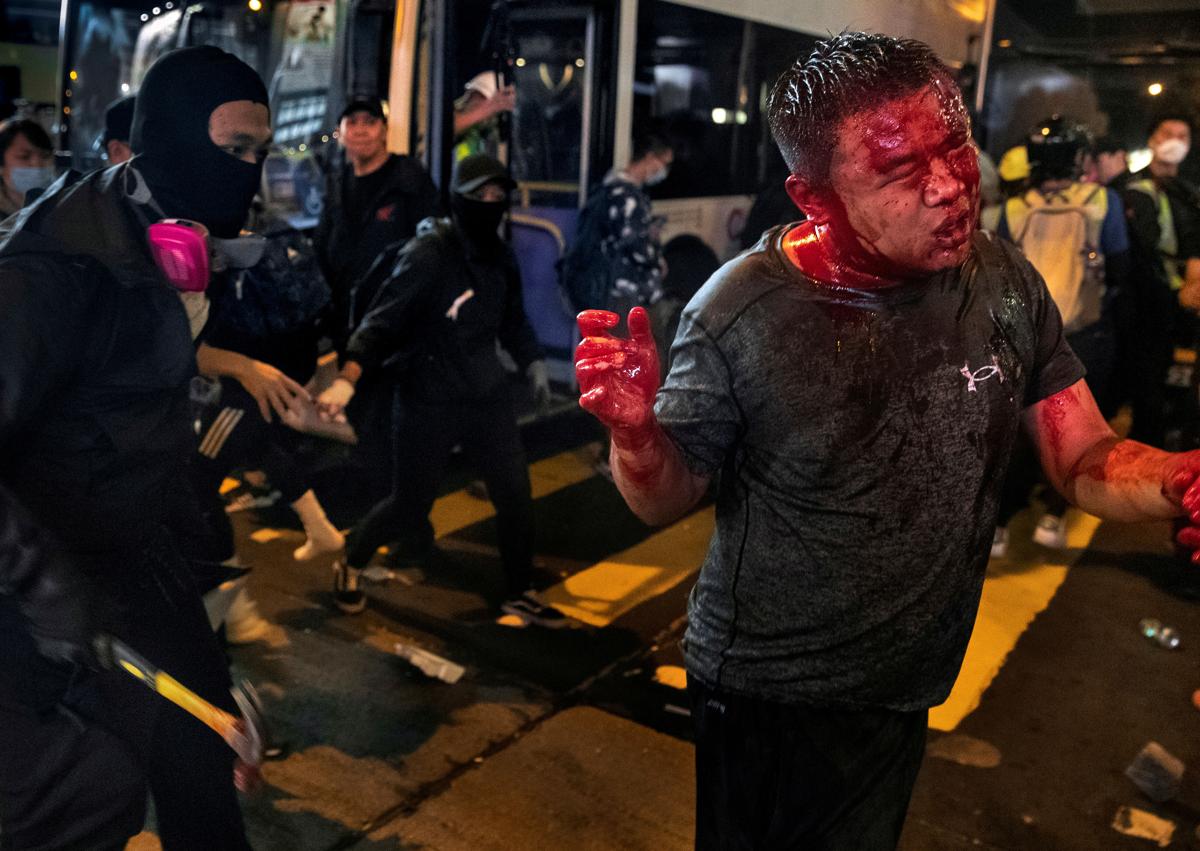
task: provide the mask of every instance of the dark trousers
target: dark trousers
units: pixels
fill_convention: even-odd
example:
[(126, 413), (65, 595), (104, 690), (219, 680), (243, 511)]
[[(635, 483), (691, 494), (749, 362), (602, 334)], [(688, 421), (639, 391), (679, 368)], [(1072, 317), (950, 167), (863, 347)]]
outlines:
[[(0, 849), (117, 849), (143, 826), (147, 788), (154, 801), (158, 833), (166, 851), (238, 851), (249, 848), (233, 780), (233, 751), (209, 728), (123, 672), (96, 672), (51, 664), (38, 655), (24, 629), (3, 629), (14, 622), (0, 610), (1, 681), (9, 686), (0, 698)], [(136, 553), (124, 554), (115, 561), (111, 597), (121, 603), (112, 630), (151, 662), (226, 711), (236, 714), (225, 658), (211, 630), (189, 569), (166, 537), (158, 537)]]
[(221, 405), (209, 409), (200, 420), (199, 451), (193, 458), (190, 467), (191, 484), (211, 536), (202, 549), (188, 555), (213, 561), (222, 561), (233, 556), (235, 551), (233, 529), (219, 494), (220, 484), (229, 473), (240, 468), (262, 469), (288, 504), (297, 501), (309, 488), (308, 472), (295, 447), (298, 434), (278, 421), (278, 416), (272, 411), (273, 423), (265, 421), (252, 397), (231, 380), (224, 382)]
[(527, 466), (515, 416), (507, 396), (490, 400), (435, 404), (408, 399), (397, 393), (394, 408), (393, 482), (391, 495), (377, 504), (353, 531), (347, 546), (347, 562), (352, 567), (365, 568), (378, 546), (398, 540), (404, 551), (423, 552), (432, 548), (434, 532), (429, 515), (453, 447), (460, 443), (476, 473), (482, 478), (496, 510), (500, 552), (509, 594), (524, 591), (529, 587), (533, 549), (532, 499)]
[(771, 702), (722, 692), (689, 677), (696, 750), (696, 848), (705, 851), (791, 851), (879, 851), (896, 848), (925, 748), (927, 712), (857, 711), (815, 708)]

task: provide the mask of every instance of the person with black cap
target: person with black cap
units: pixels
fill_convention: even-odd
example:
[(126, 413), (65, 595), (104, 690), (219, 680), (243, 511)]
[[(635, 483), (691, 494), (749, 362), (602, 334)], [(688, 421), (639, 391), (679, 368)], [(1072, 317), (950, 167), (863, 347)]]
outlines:
[(110, 166), (118, 165), (132, 158), (133, 151), (130, 143), (134, 110), (136, 99), (136, 95), (128, 95), (112, 102), (105, 110), (105, 129), (99, 141)]
[(398, 539), (404, 554), (420, 560), (433, 550), (434, 532), (428, 516), (452, 448), (459, 443), (484, 481), (497, 512), (500, 553), (508, 589), (502, 612), (542, 626), (559, 627), (567, 622), (561, 612), (541, 602), (532, 591), (533, 519), (529, 476), (504, 369), (496, 353), (497, 339), (524, 371), (539, 401), (549, 397), (549, 381), (542, 354), (523, 310), (520, 275), (513, 252), (497, 233), (515, 185), (501, 162), (477, 153), (458, 162), (453, 173), (450, 218), (423, 221), (414, 240), (382, 257), (362, 286), (374, 295), (356, 323), (338, 379), (317, 399), (326, 416), (336, 416), (355, 395), (356, 385), (363, 375), (388, 374), (395, 385), (394, 419), (393, 492), (352, 531), (344, 560), (335, 563), (334, 603), (345, 613), (358, 613), (366, 606), (359, 578), (379, 546)]
[(335, 341), (340, 349), (352, 329), (346, 326), (352, 294), (376, 258), (391, 244), (412, 238), (420, 221), (439, 212), (439, 192), (422, 164), (415, 158), (389, 153), (387, 146), (387, 105), (380, 98), (352, 98), (339, 117), (338, 140), (345, 152), (345, 163), (341, 169), (332, 169), (328, 177), (325, 203), (314, 239), (322, 269), (333, 292), (335, 311)]
[[(320, 266), (330, 287), (332, 298), (328, 330), (337, 351), (342, 354), (353, 327), (350, 318), (358, 287), (377, 258), (390, 246), (411, 239), (419, 222), (440, 212), (439, 192), (421, 163), (415, 158), (390, 153), (387, 148), (387, 104), (377, 97), (351, 97), (340, 115), (337, 137), (346, 157), (343, 166), (330, 169), (327, 179), (324, 208), (313, 240)], [(362, 472), (362, 489), (375, 500), (389, 489), (386, 459), (390, 453), (391, 400), (387, 389), (367, 379), (347, 414), (359, 440), (353, 456)]]
[[(217, 48), (197, 46), (165, 54), (147, 72), (136, 102), (131, 138), (135, 159), (115, 167), (60, 179), (26, 211), (0, 229), (0, 489), (0, 817), (4, 848), (119, 848), (143, 827), (147, 786), (155, 804), (157, 831), (165, 849), (248, 849), (234, 783), (234, 754), (208, 729), (122, 672), (100, 671), (92, 649), (98, 632), (116, 636), (213, 703), (237, 715), (226, 660), (208, 624), (182, 543), (201, 532), (183, 470), (195, 448), (187, 390), (196, 370), (191, 331), (180, 291), (202, 289), (207, 281), (205, 234), (227, 239), (238, 235), (259, 182), (271, 129), (266, 88), (252, 68)], [(156, 263), (155, 252), (165, 219), (189, 220), (167, 230), (189, 234), (193, 251), (187, 264)]]

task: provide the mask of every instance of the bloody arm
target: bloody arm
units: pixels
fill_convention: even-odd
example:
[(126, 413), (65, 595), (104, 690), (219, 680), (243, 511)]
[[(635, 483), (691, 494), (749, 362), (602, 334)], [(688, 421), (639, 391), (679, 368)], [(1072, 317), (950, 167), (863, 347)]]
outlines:
[[(1200, 452), (1170, 453), (1137, 442), (1118, 438), (1105, 423), (1085, 382), (1081, 380), (1026, 410), (1024, 425), (1036, 445), (1044, 471), (1056, 489), (1081, 509), (1106, 519), (1132, 521), (1189, 515), (1193, 523), (1200, 522)], [(1193, 525), (1180, 532), (1179, 542), (1194, 549), (1200, 548), (1200, 530)]]
[(581, 392), (580, 405), (609, 428), (612, 438), (610, 460), (614, 481), (632, 511), (648, 525), (661, 525), (677, 519), (697, 504), (708, 488), (709, 478), (691, 473), (676, 445), (659, 425), (652, 410), (659, 383), (659, 362), (647, 312), (638, 306), (629, 313), (630, 339), (617, 338), (608, 332), (619, 323), (616, 313), (591, 309), (580, 314), (578, 322), (584, 339), (576, 351), (576, 371)]

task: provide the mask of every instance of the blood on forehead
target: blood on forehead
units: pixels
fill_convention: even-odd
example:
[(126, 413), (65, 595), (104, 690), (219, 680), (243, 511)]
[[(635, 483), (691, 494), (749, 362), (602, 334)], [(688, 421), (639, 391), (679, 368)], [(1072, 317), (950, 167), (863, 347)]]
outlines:
[(854, 147), (853, 140), (861, 139), (868, 154), (871, 169), (882, 175), (909, 157), (923, 158), (940, 149), (957, 148), (970, 140), (970, 119), (958, 90), (951, 82), (940, 80), (904, 97), (886, 101), (847, 120), (843, 125), (843, 140), (848, 148)]

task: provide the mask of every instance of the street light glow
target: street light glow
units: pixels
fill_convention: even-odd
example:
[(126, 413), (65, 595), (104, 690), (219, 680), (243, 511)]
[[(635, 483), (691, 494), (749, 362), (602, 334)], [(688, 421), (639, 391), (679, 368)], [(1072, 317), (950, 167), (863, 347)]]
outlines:
[(1148, 86), (1147, 92), (1152, 96), (1157, 96), (1161, 94), (1164, 88), (1162, 84), (1158, 82), (1154, 82)]
[(263, 7), (262, 0), (248, 0), (248, 6), (251, 11), (255, 12), (259, 12)]

